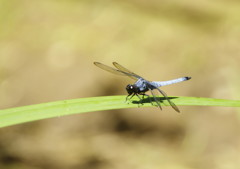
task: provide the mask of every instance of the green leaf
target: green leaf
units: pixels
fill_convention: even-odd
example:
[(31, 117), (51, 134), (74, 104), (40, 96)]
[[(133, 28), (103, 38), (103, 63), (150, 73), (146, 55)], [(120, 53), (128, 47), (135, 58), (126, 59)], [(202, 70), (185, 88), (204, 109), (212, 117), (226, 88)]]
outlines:
[[(66, 100), (32, 105), (1, 110), (0, 111), (0, 127), (4, 127), (8, 126), (32, 121), (61, 116), (74, 114), (106, 110), (110, 110), (128, 108), (147, 107), (154, 106), (146, 99), (143, 100), (143, 105), (139, 104), (138, 98), (134, 97), (131, 102), (125, 103), (125, 96), (105, 96), (101, 97), (97, 97), (85, 98), (70, 100)], [(240, 100), (229, 100), (208, 98), (188, 97), (169, 97), (176, 105), (195, 106), (215, 106), (236, 107), (240, 107)], [(159, 98), (163, 105), (169, 106), (168, 102), (161, 97)]]

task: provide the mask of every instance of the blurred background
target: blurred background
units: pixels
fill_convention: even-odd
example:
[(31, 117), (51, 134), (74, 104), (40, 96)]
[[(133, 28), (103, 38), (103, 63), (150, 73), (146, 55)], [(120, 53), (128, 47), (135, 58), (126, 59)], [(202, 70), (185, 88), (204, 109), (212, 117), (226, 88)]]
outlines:
[[(240, 69), (240, 2), (236, 0), (193, 1), (187, 0), (180, 1), (174, 0), (115, 0), (44, 0), (40, 1), (26, 0), (0, 0), (0, 105), (1, 109), (61, 100), (88, 97), (115, 95), (126, 95), (125, 86), (134, 82), (129, 79), (103, 71), (92, 64), (95, 60), (111, 66), (111, 61), (116, 61), (133, 71), (149, 80), (168, 80), (184, 76), (191, 76), (192, 80), (161, 88), (170, 96), (209, 97), (227, 99), (239, 99), (240, 85), (239, 73)], [(234, 108), (214, 107), (180, 106), (181, 114), (176, 113), (171, 107), (163, 107), (163, 112), (156, 108), (139, 108), (88, 113), (61, 117), (32, 122), (0, 129), (0, 168), (9, 169), (98, 169), (152, 169), (156, 168), (173, 169), (235, 169), (240, 167), (240, 140), (239, 109)]]

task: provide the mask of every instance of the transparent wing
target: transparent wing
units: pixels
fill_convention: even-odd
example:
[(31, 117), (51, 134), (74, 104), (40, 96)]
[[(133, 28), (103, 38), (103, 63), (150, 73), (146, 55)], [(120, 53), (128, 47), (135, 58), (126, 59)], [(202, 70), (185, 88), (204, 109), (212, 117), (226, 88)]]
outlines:
[(115, 69), (111, 67), (98, 62), (94, 62), (95, 65), (100, 68), (106, 71), (110, 72), (114, 74), (119, 75), (127, 76), (135, 80), (139, 79), (138, 78), (138, 76), (134, 74), (129, 73), (131, 72), (126, 72), (122, 70)]
[(162, 108), (159, 102), (159, 100), (157, 100), (157, 98), (155, 94), (154, 95), (154, 90), (150, 89), (149, 90), (151, 93), (155, 101), (160, 109), (162, 110)]
[(180, 111), (176, 105), (169, 99), (166, 93), (158, 88), (154, 88), (157, 90), (164, 96), (174, 110), (180, 113)]
[(124, 72), (126, 72), (134, 76), (132, 77), (135, 77), (135, 81), (136, 80), (140, 78), (142, 78), (142, 77), (136, 74), (124, 67), (118, 63), (117, 62), (113, 62), (113, 65), (118, 69)]

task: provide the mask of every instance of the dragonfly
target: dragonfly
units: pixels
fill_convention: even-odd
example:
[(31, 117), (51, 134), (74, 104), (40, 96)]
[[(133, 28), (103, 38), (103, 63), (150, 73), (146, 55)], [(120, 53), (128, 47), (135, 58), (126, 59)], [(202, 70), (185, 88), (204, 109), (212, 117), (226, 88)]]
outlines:
[[(95, 65), (100, 68), (104, 70), (112, 73), (118, 75), (126, 76), (136, 81), (135, 82), (134, 84), (129, 84), (126, 86), (126, 90), (128, 94), (127, 98), (126, 96), (126, 101), (131, 99), (132, 97), (136, 95), (139, 99), (141, 103), (144, 98), (144, 96), (151, 97), (145, 93), (149, 91), (150, 91), (158, 107), (162, 110), (162, 108), (160, 104), (160, 101), (158, 100), (154, 91), (158, 91), (167, 100), (169, 104), (175, 111), (180, 112), (180, 111), (176, 105), (169, 99), (167, 95), (163, 90), (159, 89), (160, 87), (189, 80), (192, 78), (187, 76), (175, 79), (166, 81), (149, 81), (138, 75), (129, 70), (118, 63), (113, 61), (113, 65), (115, 68), (106, 65), (99, 62), (94, 62)], [(141, 99), (139, 95), (143, 95)]]

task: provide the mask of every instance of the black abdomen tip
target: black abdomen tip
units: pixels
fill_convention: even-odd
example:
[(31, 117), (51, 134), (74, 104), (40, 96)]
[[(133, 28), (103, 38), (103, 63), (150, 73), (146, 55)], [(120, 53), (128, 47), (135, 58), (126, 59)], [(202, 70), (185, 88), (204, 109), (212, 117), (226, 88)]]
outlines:
[(190, 77), (185, 77), (186, 80), (190, 80), (192, 78)]

